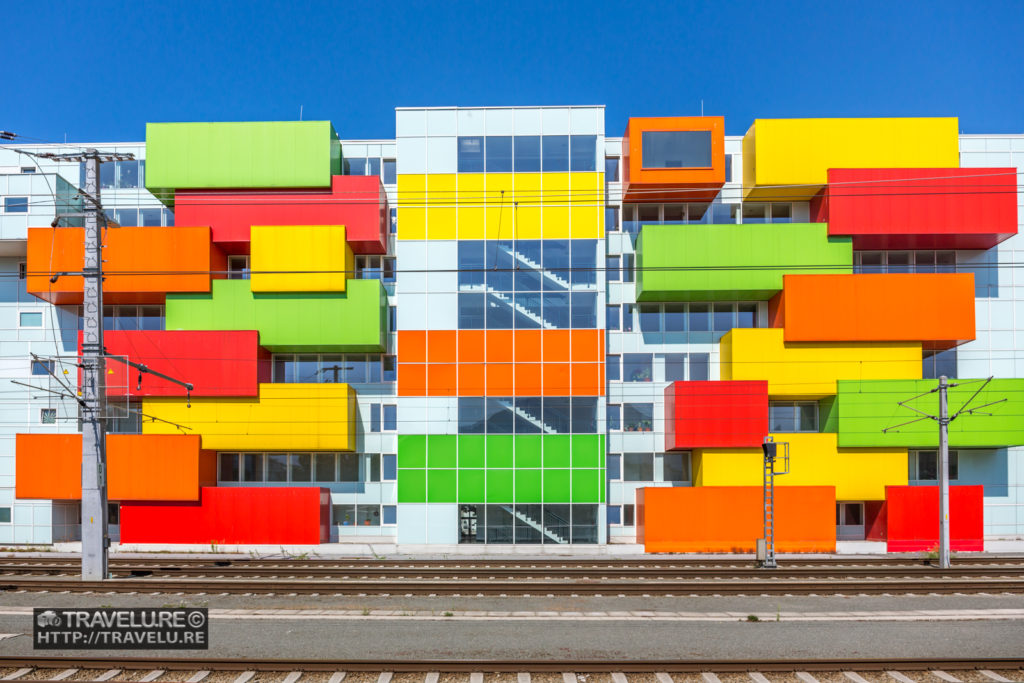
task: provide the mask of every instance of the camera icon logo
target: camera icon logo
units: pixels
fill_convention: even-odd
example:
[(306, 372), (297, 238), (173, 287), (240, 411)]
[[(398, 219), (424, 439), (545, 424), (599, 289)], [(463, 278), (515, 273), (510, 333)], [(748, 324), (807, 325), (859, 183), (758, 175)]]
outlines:
[(39, 627), (60, 626), (62, 621), (55, 611), (48, 610), (39, 614), (37, 618), (37, 624)]

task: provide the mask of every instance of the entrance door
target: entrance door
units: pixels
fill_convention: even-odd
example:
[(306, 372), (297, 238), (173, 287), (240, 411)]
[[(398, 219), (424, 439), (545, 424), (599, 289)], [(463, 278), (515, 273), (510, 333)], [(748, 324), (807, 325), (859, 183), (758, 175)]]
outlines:
[(836, 509), (837, 540), (864, 540), (865, 536), (864, 511), (864, 504), (860, 502), (837, 502)]

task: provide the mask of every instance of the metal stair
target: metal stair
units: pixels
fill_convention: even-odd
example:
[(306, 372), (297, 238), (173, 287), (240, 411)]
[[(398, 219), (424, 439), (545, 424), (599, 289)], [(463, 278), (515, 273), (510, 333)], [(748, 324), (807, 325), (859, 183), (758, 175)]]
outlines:
[(570, 283), (560, 277), (549, 271), (544, 269), (542, 265), (532, 260), (513, 248), (505, 244), (499, 244), (498, 248), (503, 252), (530, 269), (537, 272), (544, 277), (559, 285), (563, 290), (570, 290)]
[(515, 517), (529, 526), (540, 532), (545, 536), (556, 543), (565, 544), (569, 540), (552, 531), (536, 520), (511, 505), (502, 505), (501, 507)]
[(499, 398), (498, 401), (501, 406), (512, 412), (517, 416), (529, 422), (540, 429), (544, 432), (550, 434), (558, 433), (555, 429), (543, 422), (543, 420), (515, 405), (513, 401)]

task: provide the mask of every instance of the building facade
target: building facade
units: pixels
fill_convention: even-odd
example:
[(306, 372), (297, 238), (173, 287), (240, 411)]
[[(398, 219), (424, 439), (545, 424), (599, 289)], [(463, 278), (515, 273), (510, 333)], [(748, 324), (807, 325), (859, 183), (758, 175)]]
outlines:
[[(298, 544), (371, 540), (410, 548), (470, 544), (644, 544), (649, 551), (747, 551), (761, 535), (762, 442), (769, 436), (789, 450), (789, 472), (777, 478), (776, 538), (780, 550), (832, 550), (838, 540), (887, 540), (892, 551), (929, 547), (937, 471), (937, 428), (916, 411), (935, 413), (937, 376), (951, 377), (950, 407), (968, 407), (950, 426), (955, 542), (974, 550), (987, 539), (1024, 539), (1024, 280), (1019, 239), (1024, 135), (959, 135), (957, 119), (758, 119), (744, 136), (726, 136), (722, 117), (632, 118), (619, 138), (606, 136), (603, 106), (398, 109), (395, 140), (341, 140), (329, 122), (148, 124), (146, 143), (91, 145), (136, 156), (103, 165), (108, 481), (113, 536), (128, 544)], [(76, 393), (82, 250), (80, 167), (29, 155), (75, 148), (0, 146), (0, 259), (7, 324), (0, 330), (5, 379), (0, 459), (0, 543), (49, 543), (78, 539), (81, 452)], [(123, 364), (127, 359), (194, 385), (192, 392)]]

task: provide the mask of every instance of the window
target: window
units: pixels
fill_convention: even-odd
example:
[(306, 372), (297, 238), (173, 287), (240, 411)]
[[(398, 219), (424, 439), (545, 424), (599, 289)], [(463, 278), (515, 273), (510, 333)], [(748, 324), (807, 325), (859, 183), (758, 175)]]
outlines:
[(139, 162), (136, 160), (116, 161), (115, 166), (117, 178), (117, 186), (121, 188), (136, 188), (140, 187), (139, 180)]
[(228, 482), (237, 482), (239, 479), (239, 472), (238, 455), (233, 453), (221, 453), (219, 456), (219, 467), (218, 480)]
[[(911, 451), (909, 455), (909, 470), (908, 475), (911, 480), (922, 481), (937, 481), (939, 477), (938, 451), (932, 450), (923, 450), (921, 451)], [(958, 452), (950, 449), (948, 466), (950, 481), (958, 481)]]
[(623, 506), (622, 525), (629, 527), (635, 526), (635, 504), (625, 504)]
[(569, 170), (569, 135), (555, 135), (553, 136), (542, 136), (542, 170), (545, 172), (563, 172)]
[[(165, 326), (165, 312), (163, 306), (104, 306), (104, 315), (103, 324), (105, 330), (163, 330)], [(82, 313), (82, 308), (78, 307), (78, 329), (82, 330), (83, 326)]]
[(37, 376), (42, 376), (52, 374), (54, 370), (54, 360), (32, 360), (30, 368), (31, 370), (31, 374)]
[(725, 157), (725, 178), (726, 182), (733, 182), (733, 155), (727, 154)]
[(653, 431), (653, 403), (627, 403), (623, 405), (623, 430), (635, 432), (648, 432)]
[(119, 525), (120, 521), (119, 510), (120, 506), (119, 503), (113, 502), (108, 502), (108, 525)]
[(620, 280), (620, 256), (610, 256), (606, 258), (606, 280), (611, 282)]
[(20, 167), (20, 174), (33, 174), (37, 172), (37, 168), (30, 166), (26, 167)]
[(9, 506), (0, 507), (0, 523), (5, 524), (11, 523), (12, 517), (12, 508)]
[(623, 453), (623, 481), (641, 481), (645, 482), (654, 481), (654, 453)]
[(358, 384), (388, 382), (394, 382), (396, 376), (394, 356), (384, 356), (376, 354), (274, 354), (272, 381), (276, 383), (347, 383)]
[(653, 381), (653, 354), (632, 354), (628, 353), (622, 355), (622, 374), (624, 381), (631, 382), (649, 382)]
[(607, 429), (611, 431), (622, 429), (621, 420), (621, 406), (616, 404), (606, 404), (606, 413)]
[(619, 207), (606, 207), (605, 212), (605, 232), (615, 232), (620, 230), (619, 221), (620, 210)]
[(40, 408), (40, 424), (56, 424), (57, 416), (57, 412), (56, 408)]
[(514, 136), (514, 170), (517, 172), (537, 172), (541, 171), (541, 144), (539, 136)]
[(393, 481), (397, 480), (397, 456), (394, 454), (382, 454), (381, 457), (382, 481)]
[(925, 250), (921, 251), (854, 251), (854, 273), (951, 273), (956, 271), (956, 251), (938, 251)]
[(343, 526), (377, 527), (381, 526), (381, 506), (369, 504), (340, 504), (332, 506), (332, 512), (333, 524)]
[(381, 404), (370, 404), (370, 425), (369, 432), (381, 432)]
[(20, 262), (18, 265), (18, 280), (27, 280), (27, 262)]
[(708, 168), (712, 166), (712, 148), (711, 131), (642, 131), (642, 168)]
[(570, 171), (575, 172), (592, 172), (597, 170), (596, 165), (596, 145), (597, 137), (593, 135), (572, 135), (570, 139)]
[(384, 184), (394, 184), (397, 182), (396, 161), (395, 159), (383, 159), (382, 164), (382, 180)]
[(610, 305), (606, 307), (606, 330), (621, 330), (621, 325), (620, 319), (621, 315), (621, 306), (617, 305)]
[(610, 481), (618, 481), (622, 479), (621, 470), (621, 454), (609, 454), (606, 458), (606, 465), (607, 479)]
[(382, 406), (382, 413), (383, 431), (393, 431), (397, 430), (397, 406), (393, 404), (386, 404)]
[(458, 159), (457, 164), (458, 172), (462, 173), (471, 172), (483, 172), (485, 168), (484, 163), (484, 137), (459, 137), (457, 140)]
[(249, 267), (250, 257), (247, 255), (234, 255), (228, 257), (228, 279), (239, 280), (246, 280), (250, 279), (250, 271)]
[(863, 502), (836, 502), (836, 512), (837, 540), (864, 540), (865, 535), (864, 508)]
[(616, 526), (621, 525), (621, 519), (622, 507), (617, 505), (608, 505), (606, 509), (607, 523)]
[(4, 198), (4, 209), (6, 213), (28, 213), (28, 197), (17, 197), (9, 196)]
[(690, 481), (690, 457), (688, 452), (668, 452), (656, 455), (656, 465), (660, 461), (661, 469), (660, 473), (656, 472), (656, 476), (661, 476), (657, 481), (674, 482), (686, 482)]
[(605, 183), (620, 181), (619, 174), (620, 157), (605, 157)]
[(937, 379), (944, 374), (948, 378), (953, 378), (957, 377), (957, 353), (956, 348), (940, 351), (924, 351), (923, 356), (923, 360), (922, 377), (926, 379)]
[(382, 525), (397, 525), (397, 506), (393, 505), (382, 505)]
[(483, 434), (590, 433), (596, 432), (598, 418), (596, 397), (463, 397), (458, 399), (459, 434)]
[(486, 172), (513, 172), (513, 138), (510, 136), (490, 136), (485, 138), (486, 144)]
[(623, 270), (622, 271), (622, 280), (625, 282), (634, 282), (635, 270), (634, 272), (635, 258), (635, 254), (624, 254), (622, 257)]
[(42, 312), (19, 312), (19, 327), (40, 328), (43, 326), (43, 316)]
[(621, 357), (618, 355), (608, 355), (606, 358), (606, 373), (608, 381), (621, 381)]
[(684, 381), (686, 378), (686, 354), (673, 353), (664, 355), (664, 380), (669, 382), (676, 381)]
[(390, 234), (397, 234), (397, 208), (390, 208)]
[(769, 403), (771, 432), (818, 432), (818, 402), (786, 402), (774, 401)]

